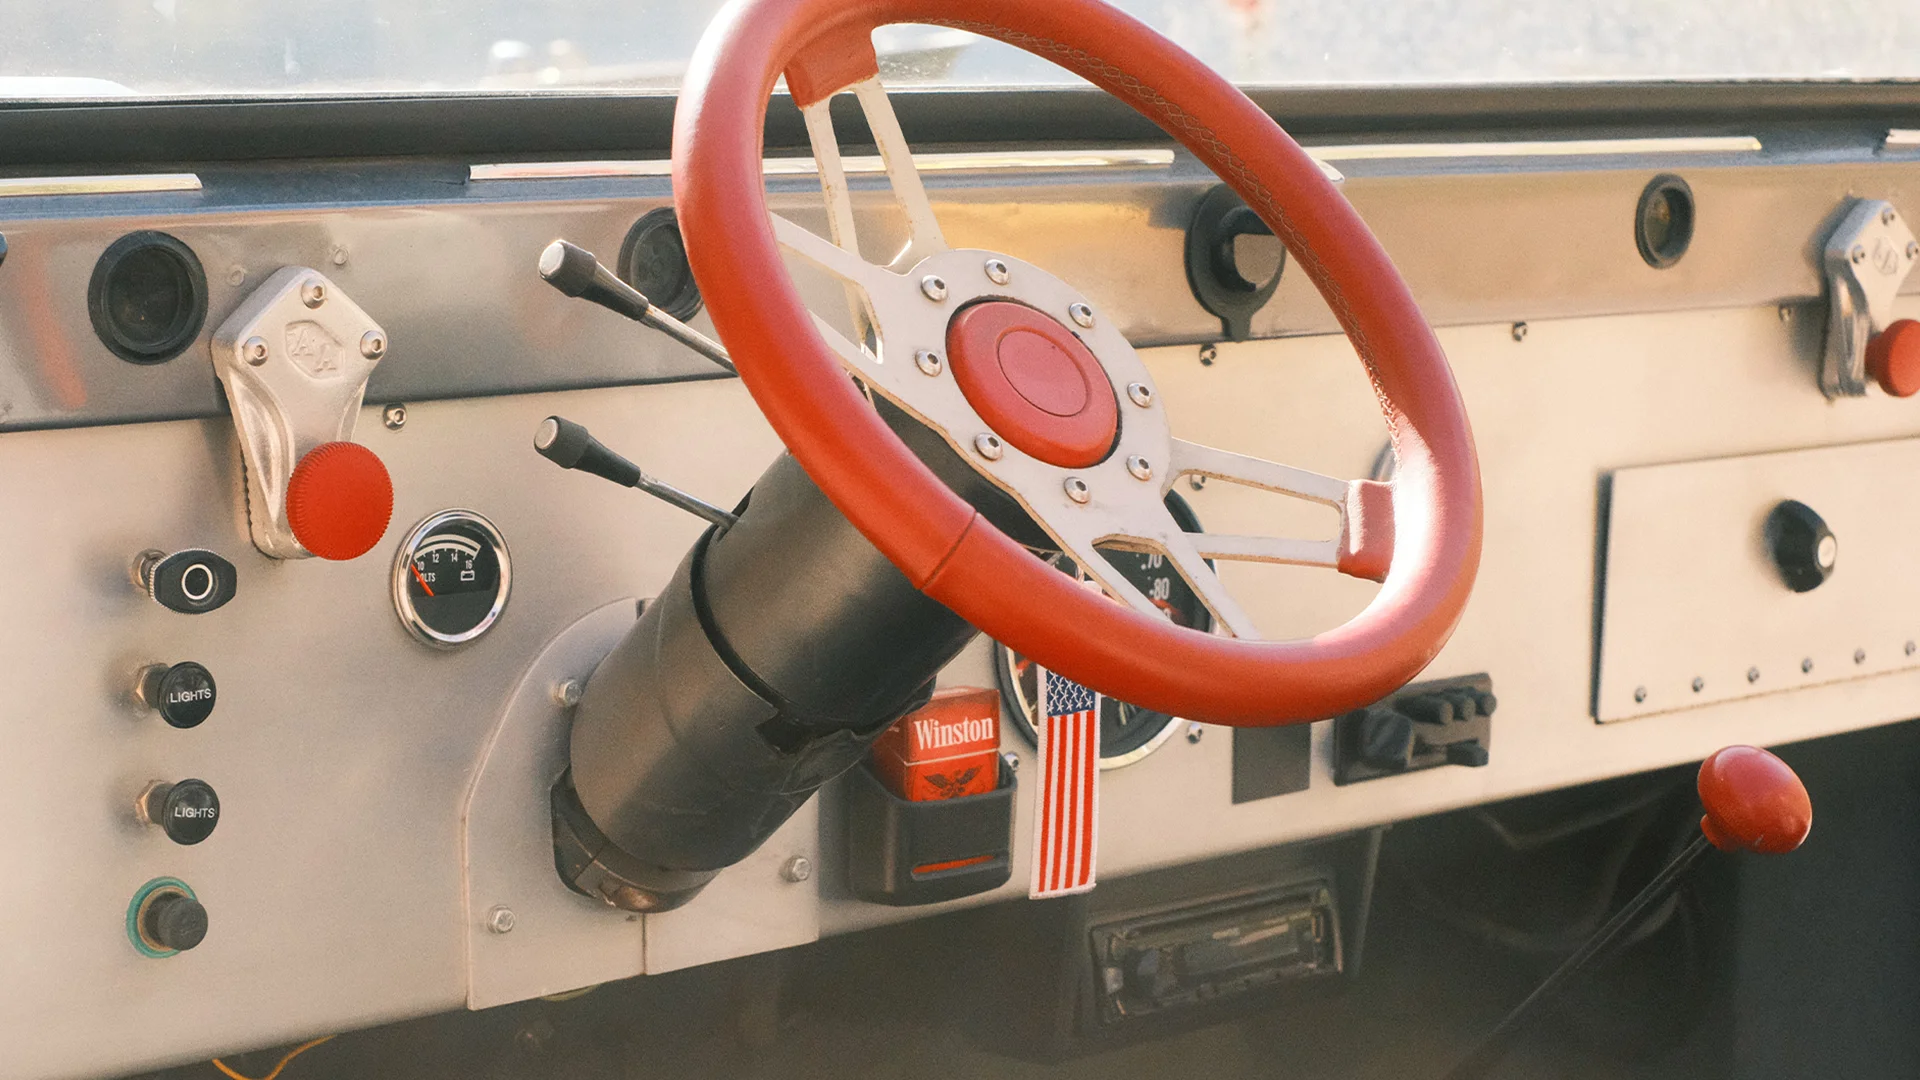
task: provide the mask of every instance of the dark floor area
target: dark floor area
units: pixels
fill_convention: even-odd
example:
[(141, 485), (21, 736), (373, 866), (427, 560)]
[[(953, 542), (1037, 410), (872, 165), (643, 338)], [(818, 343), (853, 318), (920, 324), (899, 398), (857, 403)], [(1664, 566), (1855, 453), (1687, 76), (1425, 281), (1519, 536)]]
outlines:
[[(1029, 915), (1024, 904), (953, 916), (693, 971), (615, 983), (571, 1000), (528, 1002), (479, 1013), (453, 1013), (340, 1036), (289, 1064), (281, 1080), (612, 1080), (738, 1078), (1104, 1080), (1437, 1078), (1569, 951), (1688, 840), (1697, 818), (1689, 769), (1682, 769), (1398, 825), (1385, 835), (1362, 965), (1337, 993), (1284, 997), (1245, 1014), (1196, 1017), (1185, 1029), (1045, 1061), (1043, 1050), (1022, 1042), (1006, 1010), (1037, 1009), (1031, 942), (993, 949), (997, 928)], [(1805, 780), (1816, 806), (1813, 833), (1802, 851), (1779, 858), (1716, 856), (1616, 959), (1597, 970), (1525, 1036), (1496, 1075), (1505, 1078), (1756, 1080), (1844, 1077), (1855, 1080), (1920, 1076), (1920, 749), (1920, 724), (1910, 723), (1780, 749)], [(264, 1077), (286, 1047), (227, 1059), (242, 1075)], [(169, 1080), (218, 1080), (205, 1063), (157, 1074)]]

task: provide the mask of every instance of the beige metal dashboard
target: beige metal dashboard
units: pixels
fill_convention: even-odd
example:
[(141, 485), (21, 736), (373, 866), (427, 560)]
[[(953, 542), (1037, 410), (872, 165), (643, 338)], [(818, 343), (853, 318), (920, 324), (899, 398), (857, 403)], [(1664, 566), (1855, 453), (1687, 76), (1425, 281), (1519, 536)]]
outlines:
[[(664, 194), (657, 179), (593, 189), (534, 186), (383, 206), (244, 204), (245, 183), (204, 196), (0, 200), (0, 536), (7, 593), (0, 643), (9, 676), (0, 742), (26, 822), (0, 842), (19, 927), (0, 955), (0, 1031), (15, 1032), (0, 1077), (86, 1076), (731, 958), (944, 909), (881, 908), (845, 888), (844, 806), (834, 786), (686, 909), (634, 917), (568, 894), (551, 872), (546, 805), (531, 786), (567, 723), (557, 687), (586, 676), (701, 531), (694, 517), (548, 465), (529, 448), (535, 426), (556, 412), (583, 422), (659, 476), (724, 506), (738, 499), (781, 448), (741, 386), (598, 310), (569, 304), (534, 279), (533, 257), (555, 234), (606, 247)], [(1637, 527), (1602, 498), (1616, 470), (1920, 437), (1920, 408), (1883, 395), (1830, 401), (1819, 392), (1820, 284), (1805, 252), (1846, 192), (1898, 200), (1920, 176), (1913, 161), (1785, 162), (1756, 159), (1609, 160), (1586, 168), (1491, 174), (1465, 167), (1349, 166), (1348, 190), (1430, 308), (1473, 419), (1487, 489), (1485, 561), (1465, 620), (1428, 675), (1491, 674), (1500, 702), (1490, 763), (1336, 786), (1330, 724), (1316, 725), (1308, 790), (1234, 804), (1230, 731), (1184, 727), (1149, 756), (1104, 776), (1100, 874), (1113, 877), (1368, 827), (1455, 807), (1693, 760), (1728, 742), (1777, 743), (1909, 718), (1920, 704), (1920, 672), (1908, 667), (1599, 725), (1597, 709), (1608, 531)], [(239, 451), (202, 345), (158, 369), (121, 364), (86, 331), (83, 281), (101, 246), (133, 227), (167, 229), (198, 250), (208, 270), (213, 324), (278, 265), (321, 266), (393, 335), (358, 428), (395, 478), (394, 524), (373, 553), (348, 563), (267, 560), (249, 542)], [(1219, 344), (1179, 279), (1177, 212), (1200, 186), (1176, 164), (1162, 172), (941, 180), (935, 198), (956, 238), (1045, 262), (1121, 314), (1164, 395), (1178, 435), (1347, 478), (1368, 475), (1384, 440), (1361, 369), (1298, 278), (1286, 278), (1255, 342)], [(497, 627), (457, 651), (424, 647), (396, 619), (388, 590), (394, 544), (416, 520), (460, 506), (496, 524), (513, 554), (513, 593)], [(1270, 636), (1299, 637), (1342, 621), (1366, 603), (1373, 586), (1305, 569), (1233, 566), (1225, 579)], [(1638, 264), (1625, 213), (1653, 166), (1686, 170), (1703, 207), (1693, 260), (1665, 273)], [(127, 567), (143, 549), (221, 553), (239, 570), (234, 602), (191, 618), (158, 607), (130, 586)], [(131, 949), (123, 925), (131, 893), (158, 876), (188, 880), (211, 914), (205, 945), (161, 961)], [(132, 804), (149, 781), (190, 776), (219, 787), (223, 823), (204, 844), (181, 848), (134, 821)], [(221, 680), (218, 712), (193, 730), (172, 730), (130, 700), (137, 670), (182, 659), (203, 663)], [(1270, 519), (1258, 498), (1215, 484), (1184, 492), (1203, 521), (1224, 528)], [(1801, 501), (1850, 500), (1863, 478), (1837, 467), (1793, 479)], [(994, 686), (989, 643), (978, 641), (943, 673), (942, 684)], [(1013, 882), (971, 904), (1023, 896), (1031, 790), (1020, 792)], [(1910, 558), (1841, 539), (1850, 575)], [(1906, 478), (1882, 476), (1885, 498), (1905, 499)], [(1033, 752), (1009, 732), (1002, 747), (1030, 765)], [(1702, 548), (1684, 556), (1711, 562), (1747, 555)]]

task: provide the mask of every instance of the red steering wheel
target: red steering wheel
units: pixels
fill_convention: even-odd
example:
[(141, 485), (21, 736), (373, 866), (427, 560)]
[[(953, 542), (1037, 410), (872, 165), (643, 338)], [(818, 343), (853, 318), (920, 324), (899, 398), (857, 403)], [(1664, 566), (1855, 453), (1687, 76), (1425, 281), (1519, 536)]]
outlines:
[[(738, 0), (721, 11), (699, 46), (679, 102), (673, 147), (676, 205), (695, 277), (746, 386), (787, 446), (838, 508), (919, 588), (1001, 642), (1051, 669), (1132, 703), (1193, 719), (1238, 726), (1321, 719), (1375, 701), (1419, 673), (1446, 641), (1466, 604), (1481, 552), (1481, 488), (1472, 435), (1445, 357), (1400, 276), (1353, 209), (1300, 147), (1240, 91), (1152, 29), (1097, 0)], [(1399, 460), (1393, 483), (1347, 482), (1173, 438), (1146, 368), (1111, 320), (1056, 276), (1005, 254), (947, 247), (879, 78), (871, 31), (898, 21), (950, 26), (1002, 40), (1059, 64), (1129, 103), (1202, 159), (1266, 221), (1325, 297), (1366, 366)], [(1265, 642), (1210, 568), (1209, 558), (1319, 565), (1384, 583), (1371, 605), (1345, 625), (1303, 641)], [(1089, 593), (994, 527), (939, 480), (888, 428), (847, 374), (942, 434), (958, 455), (1022, 504), (1068, 555), (1123, 604)], [(1342, 526), (1332, 541), (1182, 532), (1162, 503), (1175, 479), (1196, 473), (1333, 506)], [(910, 244), (886, 267), (862, 259), (827, 100), (845, 89), (857, 94), (910, 228)], [(828, 201), (831, 242), (767, 211), (761, 135), (769, 96), (782, 73), (805, 117)], [(1163, 554), (1192, 586), (1225, 634), (1177, 627), (1095, 552), (1095, 544)], [(783, 263), (782, 247), (845, 281), (858, 322), (881, 343), (871, 352), (808, 313)]]

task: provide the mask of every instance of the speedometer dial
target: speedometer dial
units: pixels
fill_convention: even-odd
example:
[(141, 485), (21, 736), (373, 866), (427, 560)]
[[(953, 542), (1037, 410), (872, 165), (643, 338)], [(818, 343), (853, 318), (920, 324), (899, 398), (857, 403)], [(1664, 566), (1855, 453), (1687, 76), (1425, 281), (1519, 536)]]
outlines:
[[(1169, 620), (1186, 627), (1204, 631), (1211, 628), (1211, 615), (1185, 580), (1161, 555), (1109, 550), (1105, 556), (1126, 579), (1142, 591)], [(1101, 697), (1101, 768), (1114, 768), (1140, 760), (1164, 742), (1174, 729), (1175, 718), (1168, 714)], [(996, 673), (1005, 705), (1018, 730), (1029, 743), (1037, 743), (1036, 729), (1039, 667), (1029, 660), (998, 643), (994, 644)], [(1167, 507), (1177, 522), (1190, 533), (1201, 529), (1191, 508), (1176, 492), (1167, 494)], [(1057, 565), (1065, 574), (1080, 577), (1078, 566), (1064, 557)]]
[(505, 608), (510, 588), (510, 560), (504, 538), (491, 522), (475, 512), (455, 509), (435, 513), (411, 530), (396, 555), (392, 584), (395, 607), (403, 624), (418, 640), (447, 649), (472, 641), (491, 627)]

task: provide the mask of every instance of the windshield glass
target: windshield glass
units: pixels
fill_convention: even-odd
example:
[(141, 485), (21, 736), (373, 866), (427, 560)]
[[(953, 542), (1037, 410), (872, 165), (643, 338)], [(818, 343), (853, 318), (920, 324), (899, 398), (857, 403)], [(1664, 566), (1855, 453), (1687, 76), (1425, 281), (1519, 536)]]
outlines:
[[(0, 0), (0, 99), (153, 95), (309, 94), (559, 88), (672, 91), (719, 0), (126, 0), (107, 4), (62, 0)], [(1920, 79), (1920, 4), (1864, 0), (1119, 0), (1119, 4), (1233, 79), (1247, 85), (1504, 82), (1677, 78)], [(1046, 61), (960, 31), (901, 25), (875, 36), (892, 85), (1048, 85), (1075, 81)]]

